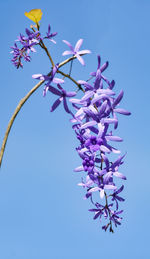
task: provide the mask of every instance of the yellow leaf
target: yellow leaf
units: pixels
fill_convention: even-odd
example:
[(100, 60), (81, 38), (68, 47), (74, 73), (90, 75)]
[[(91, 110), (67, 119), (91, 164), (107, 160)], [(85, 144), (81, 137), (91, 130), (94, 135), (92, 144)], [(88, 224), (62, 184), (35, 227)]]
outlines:
[(41, 20), (42, 16), (43, 13), (42, 13), (41, 9), (32, 9), (31, 11), (27, 12), (24, 13), (26, 17), (27, 17), (31, 20), (37, 24), (39, 24), (37, 23)]

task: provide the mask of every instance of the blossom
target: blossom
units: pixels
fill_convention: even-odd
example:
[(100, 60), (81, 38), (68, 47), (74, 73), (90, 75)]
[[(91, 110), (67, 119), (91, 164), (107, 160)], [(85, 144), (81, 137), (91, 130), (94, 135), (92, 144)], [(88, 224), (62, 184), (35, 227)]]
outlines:
[(63, 41), (70, 49), (70, 51), (64, 51), (62, 54), (63, 56), (68, 55), (72, 55), (76, 57), (82, 65), (85, 65), (85, 63), (82, 57), (80, 56), (82, 55), (91, 53), (91, 51), (89, 50), (83, 50), (79, 51), (80, 48), (83, 42), (83, 39), (79, 39), (81, 40), (78, 40), (75, 46), (75, 48), (73, 48), (73, 47), (68, 41), (64, 40)]
[[(58, 64), (56, 64), (53, 68), (50, 74), (51, 75), (36, 74), (32, 75), (32, 78), (40, 80), (44, 80), (46, 82), (43, 92), (43, 96), (45, 96), (50, 87), (51, 82), (52, 83), (56, 84), (60, 84), (64, 83), (64, 80), (59, 78), (56, 78), (55, 76), (58, 69)], [(51, 87), (51, 93), (53, 88), (54, 87)], [(56, 93), (56, 90), (55, 91)]]
[(90, 148), (91, 151), (95, 151), (100, 150), (104, 152), (110, 152), (110, 151), (104, 144), (104, 142), (102, 138), (99, 138), (95, 136), (89, 136), (91, 137), (87, 139), (85, 143), (85, 146), (89, 148)]
[(16, 42), (13, 44), (15, 45), (10, 48), (12, 49), (11, 54), (13, 54), (13, 56), (12, 60), (11, 60), (13, 64), (16, 68), (23, 67), (22, 60), (23, 58), (26, 62), (30, 62), (31, 61), (31, 57), (29, 55), (30, 52), (36, 52), (35, 48), (32, 46), (39, 44), (40, 39), (40, 35), (39, 31), (33, 32), (26, 28), (26, 35), (28, 36), (25, 36), (21, 34), (18, 37), (16, 41), (20, 44), (21, 44), (21, 48), (19, 47), (18, 46)]
[(81, 186), (85, 188), (90, 188), (93, 184), (93, 182), (87, 174), (86, 179), (85, 183), (82, 178), (82, 182), (77, 185), (80, 186)]
[[(120, 173), (119, 167), (123, 164), (123, 159), (125, 155), (119, 157), (113, 161), (108, 158), (108, 155), (112, 152), (116, 154), (120, 153), (120, 151), (109, 144), (109, 142), (121, 142), (124, 140), (113, 133), (111, 125), (114, 125), (114, 129), (116, 129), (118, 125), (118, 120), (116, 114), (119, 113), (125, 115), (130, 115), (131, 113), (117, 106), (119, 106), (124, 94), (122, 89), (117, 98), (113, 88), (115, 84), (114, 80), (110, 81), (104, 76), (102, 74), (108, 66), (108, 62), (106, 62), (101, 67), (101, 60), (99, 55), (98, 58), (98, 66), (96, 72), (92, 72), (91, 74), (94, 81), (93, 83), (82, 80), (78, 80), (78, 83), (82, 85), (85, 89), (84, 94), (80, 99), (71, 98), (70, 101), (75, 109), (76, 113), (71, 121), (76, 123), (73, 128), (81, 144), (76, 149), (82, 160), (82, 165), (77, 167), (74, 171), (79, 172), (83, 171), (87, 173), (86, 180), (85, 182), (82, 178), (82, 183), (78, 184), (79, 185), (86, 189), (85, 199), (90, 198), (91, 202), (97, 208), (90, 209), (91, 212), (95, 212), (94, 219), (103, 217), (108, 220), (108, 223), (101, 228), (105, 230), (109, 229), (113, 233), (113, 224), (116, 226), (121, 224), (122, 217), (119, 217), (123, 210), (119, 210), (119, 202), (124, 201), (124, 198), (120, 197), (119, 194), (123, 189), (123, 185), (118, 189), (117, 185), (115, 182), (115, 176), (121, 180), (126, 180), (126, 176)], [(96, 195), (98, 192), (101, 202), (94, 202)], [(64, 54), (74, 54), (69, 51)], [(72, 46), (68, 45), (72, 51)]]
[(44, 39), (48, 39), (52, 42), (56, 44), (56, 42), (57, 41), (53, 40), (53, 37), (57, 35), (57, 33), (58, 32), (50, 33), (51, 29), (51, 27), (52, 26), (48, 25), (48, 32), (47, 32), (45, 37), (44, 38)]
[(121, 222), (120, 222), (122, 219), (122, 217), (117, 216), (123, 212), (123, 210), (119, 211), (112, 211), (111, 209), (111, 215), (110, 220), (112, 220), (117, 228), (117, 225), (121, 225)]
[[(57, 96), (57, 98), (51, 106), (50, 112), (53, 112), (62, 102), (65, 111), (71, 115), (70, 121), (75, 124), (71, 127), (74, 129), (76, 136), (79, 141), (79, 145), (75, 148), (81, 160), (81, 165), (74, 169), (75, 172), (84, 172), (84, 176), (78, 185), (84, 188), (85, 192), (84, 199), (89, 199), (92, 204), (92, 208), (88, 210), (95, 213), (93, 219), (98, 219), (108, 221), (101, 228), (106, 231), (108, 229), (113, 233), (113, 226), (117, 226), (121, 224), (122, 217), (119, 216), (123, 212), (120, 208), (120, 202), (126, 200), (119, 195), (124, 190), (124, 185), (118, 188), (119, 181), (126, 180), (126, 176), (120, 172), (120, 166), (124, 163), (123, 159), (125, 156), (117, 155), (121, 152), (117, 148), (112, 146), (111, 142), (120, 142), (124, 141), (121, 137), (114, 133), (114, 131), (118, 126), (118, 114), (126, 115), (130, 115), (131, 113), (123, 108), (119, 108), (124, 95), (123, 89), (117, 96), (114, 90), (115, 82), (114, 80), (110, 80), (102, 74), (107, 68), (109, 64), (108, 61), (101, 65), (101, 58), (99, 54), (97, 57), (97, 67), (94, 72), (90, 72), (90, 78), (86, 80), (81, 79), (77, 81), (70, 76), (72, 68), (72, 63), (71, 63), (69, 75), (57, 70), (63, 65), (76, 58), (82, 65), (86, 65), (82, 57), (82, 56), (92, 52), (89, 50), (79, 50), (83, 42), (83, 39), (79, 39), (74, 48), (67, 40), (62, 40), (70, 49), (63, 52), (63, 56), (68, 55), (72, 55), (72, 58), (64, 62), (59, 67), (59, 63), (55, 64), (49, 74), (34, 74), (32, 77), (39, 80), (43, 80), (44, 85), (43, 96), (44, 96), (49, 92)], [(45, 49), (43, 43), (43, 39), (49, 39), (51, 42), (56, 43), (53, 38), (58, 34), (56, 32), (52, 33), (50, 25), (48, 25), (48, 31), (45, 37), (42, 37), (39, 31), (30, 31), (29, 29), (25, 29), (26, 35), (20, 34), (17, 39), (13, 47), (11, 52), (13, 55), (12, 63), (18, 68), (23, 66), (23, 60), (30, 62), (31, 59), (30, 52), (36, 52), (35, 46), (38, 45)], [(58, 72), (67, 77), (77, 84), (83, 91), (83, 95), (79, 98), (71, 98), (77, 96), (77, 91), (66, 91), (62, 85), (65, 81), (61, 78), (55, 77)], [(74, 110), (74, 113), (68, 106), (67, 100), (68, 98)], [(39, 17), (41, 17), (41, 13), (39, 8), (35, 13), (39, 12)], [(118, 158), (113, 158), (115, 154)], [(37, 20), (37, 28), (39, 28), (38, 24)]]
[[(33, 78), (41, 80), (45, 80), (46, 83), (44, 88), (43, 95), (45, 96), (47, 92), (48, 91), (49, 91), (55, 95), (59, 96), (59, 97), (53, 104), (51, 108), (51, 112), (55, 110), (60, 104), (62, 101), (63, 103), (64, 108), (67, 113), (71, 113), (72, 114), (68, 107), (66, 99), (68, 97), (74, 97), (76, 94), (76, 92), (68, 92), (63, 89), (60, 84), (65, 82), (63, 81), (65, 80), (58, 78), (56, 78), (55, 75), (57, 71), (58, 67), (58, 63), (57, 65), (55, 65), (49, 77), (48, 75), (36, 74), (32, 75)], [(56, 88), (51, 85), (51, 83), (57, 84), (57, 88)]]
[(103, 206), (100, 206), (100, 208), (93, 209), (89, 209), (89, 211), (94, 212), (95, 212), (95, 216), (93, 218), (94, 220), (98, 218), (98, 216), (101, 220), (103, 214), (104, 214)]
[(126, 200), (118, 195), (121, 191), (122, 193), (123, 188), (124, 190), (124, 185), (122, 185), (118, 190), (114, 191), (115, 192), (111, 195), (112, 197), (112, 201), (115, 201), (116, 203), (116, 210), (118, 210), (119, 204), (118, 206), (118, 201), (122, 202)]
[(83, 161), (83, 165), (84, 171), (86, 171), (91, 172), (94, 167), (94, 157), (90, 156), (89, 157), (85, 157)]
[(53, 104), (51, 108), (51, 112), (55, 110), (60, 104), (62, 101), (63, 103), (64, 108), (67, 113), (71, 113), (71, 112), (68, 107), (66, 99), (68, 97), (72, 97), (76, 95), (76, 92), (68, 92), (63, 89), (60, 84), (57, 84), (57, 87), (60, 89), (58, 90), (53, 87), (49, 85), (48, 90), (54, 94), (59, 96), (59, 97)]

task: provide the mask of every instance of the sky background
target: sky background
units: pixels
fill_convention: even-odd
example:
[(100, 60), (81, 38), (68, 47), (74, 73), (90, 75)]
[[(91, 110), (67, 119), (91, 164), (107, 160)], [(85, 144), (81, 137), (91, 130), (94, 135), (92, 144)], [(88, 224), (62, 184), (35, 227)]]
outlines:
[[(24, 64), (24, 69), (17, 70), (11, 64), (10, 46), (12, 46), (19, 33), (24, 33), (26, 27), (30, 26), (30, 21), (24, 16), (24, 12), (36, 8), (41, 8), (43, 13), (41, 24), (41, 31), (45, 33), (50, 22), (53, 32), (58, 31), (57, 45), (46, 42), (55, 62), (63, 61), (61, 53), (68, 48), (61, 40), (66, 39), (74, 45), (78, 39), (83, 38), (83, 49), (90, 49), (93, 53), (85, 57), (86, 66), (84, 68), (77, 62), (74, 68), (74, 74), (77, 79), (87, 79), (89, 72), (97, 70), (97, 54), (101, 54), (102, 62), (109, 61), (109, 67), (105, 74), (110, 80), (115, 78), (116, 84), (115, 89), (118, 94), (122, 88), (125, 94), (121, 106), (132, 112), (132, 117), (119, 116), (120, 123), (116, 133), (123, 138), (125, 142), (118, 144), (123, 153), (128, 152), (121, 172), (127, 176), (123, 197), (127, 199), (121, 207), (124, 211), (122, 225), (116, 229), (114, 234), (102, 232), (99, 220), (93, 221), (93, 214), (88, 211), (91, 203), (83, 200), (84, 190), (77, 185), (83, 175), (73, 172), (74, 168), (80, 165), (81, 161), (74, 149), (78, 144), (68, 116), (60, 106), (54, 113), (50, 113), (50, 106), (56, 98), (49, 93), (46, 98), (42, 97), (43, 86), (32, 96), (24, 106), (15, 121), (8, 140), (0, 173), (0, 259), (81, 259), (101, 258), (144, 259), (150, 258), (150, 191), (149, 152), (150, 116), (149, 110), (150, 96), (150, 0), (79, 0), (73, 1), (65, 0), (50, 1), (28, 0), (24, 1), (12, 0), (0, 0), (0, 7), (1, 12), (0, 19), (1, 28), (0, 55), (1, 68), (0, 99), (0, 141), (2, 141), (9, 119), (19, 101), (37, 82), (30, 76), (37, 73), (46, 73), (50, 71), (50, 65), (45, 53), (38, 49), (36, 53), (32, 55), (32, 62)], [(71, 82), (66, 86), (73, 90), (73, 86)]]

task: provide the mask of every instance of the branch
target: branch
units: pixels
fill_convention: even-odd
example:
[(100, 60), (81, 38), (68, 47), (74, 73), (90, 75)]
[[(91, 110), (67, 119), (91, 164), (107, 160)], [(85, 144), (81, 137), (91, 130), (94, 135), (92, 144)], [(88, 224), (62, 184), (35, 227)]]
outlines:
[[(45, 80), (41, 80), (40, 82), (33, 87), (23, 99), (21, 99), (12, 116), (10, 120), (6, 131), (5, 134), (2, 144), (2, 146), (0, 152), (0, 168), (1, 166), (4, 152), (8, 137), (10, 131), (14, 121), (17, 115), (21, 109), (24, 104), (35, 91), (43, 84)], [(50, 75), (51, 71), (50, 73), (47, 75)]]
[(69, 79), (75, 83), (78, 87), (78, 88), (84, 92), (84, 90), (78, 82), (68, 74), (65, 73), (59, 70), (57, 70), (57, 73), (59, 73), (65, 77), (69, 78)]
[[(73, 60), (77, 58), (76, 57), (75, 55), (65, 60), (59, 64), (59, 68), (63, 66)], [(79, 55), (82, 56), (86, 54), (84, 54)]]
[[(45, 80), (41, 80), (40, 82), (33, 87), (23, 99), (22, 98), (15, 110), (10, 120), (6, 130), (4, 138), (2, 144), (0, 152), (0, 169), (1, 167), (2, 161), (6, 145), (9, 134), (10, 131), (14, 121), (19, 112), (24, 104), (35, 91), (45, 82)], [(59, 68), (70, 62), (72, 60), (76, 59), (76, 56), (74, 56), (72, 57), (67, 59), (60, 63), (58, 67)], [(82, 88), (73, 78), (66, 74), (60, 71), (58, 72), (67, 77), (71, 80), (82, 90), (83, 90)], [(47, 54), (51, 62), (53, 67), (55, 66), (51, 57), (48, 51), (48, 50), (44, 44), (43, 47)], [(46, 75), (50, 77), (51, 71)]]
[(55, 65), (51, 56), (47, 48), (42, 40), (41, 41), (41, 45), (40, 45), (45, 51), (51, 62), (53, 68)]

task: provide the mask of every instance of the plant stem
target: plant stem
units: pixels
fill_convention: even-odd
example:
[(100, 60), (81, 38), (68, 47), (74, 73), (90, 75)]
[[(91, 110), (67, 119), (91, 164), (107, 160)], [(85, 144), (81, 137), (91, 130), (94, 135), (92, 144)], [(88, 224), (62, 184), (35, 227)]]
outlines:
[(73, 61), (72, 59), (70, 66), (69, 77), (71, 75), (73, 63)]
[[(108, 197), (106, 193), (107, 192), (104, 192), (106, 205), (104, 206), (108, 209), (109, 219), (110, 223), (109, 221), (110, 228), (110, 232), (114, 233), (112, 226), (112, 222), (110, 218), (111, 218), (111, 214), (108, 206)], [(100, 152), (101, 162), (101, 171), (103, 168), (103, 163), (104, 161)], [(103, 180), (103, 177), (102, 178)]]
[[(16, 117), (24, 104), (35, 91), (46, 81), (44, 80), (42, 80), (37, 84), (29, 91), (25, 97), (21, 99), (12, 116), (8, 124), (4, 137), (1, 148), (0, 153), (0, 168), (1, 168), (3, 157), (7, 141), (11, 128)], [(72, 57), (65, 60), (59, 64), (58, 69), (76, 58), (75, 56)], [(66, 77), (67, 77), (71, 80), (83, 91), (82, 87), (70, 76), (60, 71), (58, 72)], [(42, 47), (46, 52), (51, 62), (53, 67), (55, 66), (55, 65), (48, 51), (47, 47), (46, 47), (43, 42), (43, 47)], [(46, 75), (50, 76), (51, 72), (51, 71)]]
[[(21, 99), (12, 116), (8, 124), (2, 144), (0, 152), (0, 168), (1, 166), (4, 152), (8, 137), (10, 131), (14, 121), (19, 112), (24, 104), (35, 91), (43, 84), (45, 80), (42, 80), (32, 88), (25, 97)], [(50, 73), (47, 75), (50, 75), (51, 71)]]
[(106, 192), (104, 192), (105, 196), (106, 206), (106, 208), (108, 208), (109, 217), (110, 223), (109, 221), (110, 227), (110, 232), (114, 233), (114, 231), (112, 227), (112, 222), (110, 218), (111, 216), (111, 214), (108, 207), (108, 201)]
[[(73, 56), (65, 60), (59, 64), (59, 68), (63, 66), (73, 60), (76, 59), (76, 56)], [(79, 55), (82, 56), (86, 54), (84, 54)]]
[(78, 87), (78, 88), (84, 92), (84, 90), (78, 82), (68, 74), (65, 73), (59, 70), (57, 70), (57, 73), (59, 73), (65, 77), (69, 78), (69, 79), (75, 83)]
[(42, 40), (40, 42), (41, 44), (40, 45), (45, 51), (51, 62), (53, 68), (55, 65), (51, 56), (47, 48)]
[[(49, 52), (42, 39), (41, 39), (39, 43), (40, 47), (44, 49), (51, 62), (53, 68), (55, 65), (51, 56)], [(38, 24), (37, 23), (37, 26), (38, 32), (40, 28)], [(32, 27), (31, 27), (34, 32), (36, 32), (36, 30)]]

